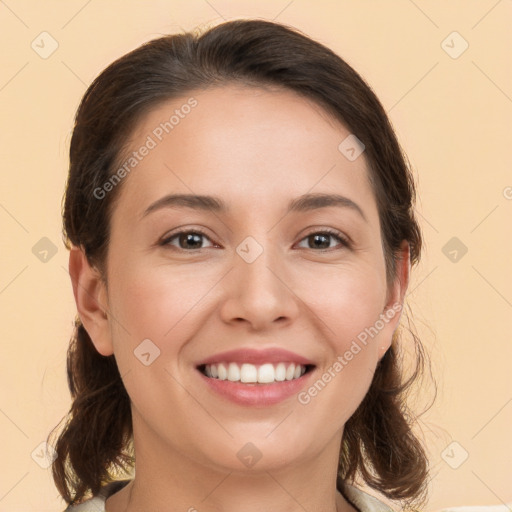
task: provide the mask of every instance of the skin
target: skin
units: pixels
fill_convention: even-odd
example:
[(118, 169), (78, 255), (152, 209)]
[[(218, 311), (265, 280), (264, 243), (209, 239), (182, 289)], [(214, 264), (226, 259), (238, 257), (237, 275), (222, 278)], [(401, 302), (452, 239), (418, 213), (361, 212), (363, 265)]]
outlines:
[[(107, 512), (155, 510), (215, 512), (254, 511), (356, 511), (335, 488), (339, 449), (344, 425), (362, 401), (370, 385), (376, 365), (390, 345), (401, 315), (397, 313), (384, 327), (306, 406), (299, 403), (296, 396), (269, 407), (251, 407), (234, 404), (208, 390), (194, 366), (198, 361), (219, 352), (232, 349), (282, 347), (314, 360), (316, 376), (309, 380), (308, 387), (348, 349), (356, 336), (394, 305), (402, 304), (409, 280), (409, 251), (404, 241), (396, 280), (387, 286), (377, 205), (369, 183), (364, 155), (350, 162), (337, 147), (351, 132), (315, 104), (288, 91), (229, 85), (196, 92), (158, 106), (140, 122), (130, 140), (130, 150), (138, 150), (155, 128), (193, 95), (199, 104), (127, 175), (111, 220), (111, 237), (107, 262), (108, 291), (79, 248), (72, 248), (69, 265), (78, 312), (100, 355), (114, 355), (132, 403), (136, 472), (133, 483), (106, 500)], [(149, 204), (169, 193), (211, 194), (222, 198), (232, 210), (225, 214), (182, 208), (162, 208), (140, 219)], [(289, 200), (306, 193), (340, 193), (361, 206), (367, 221), (351, 208), (330, 207), (298, 213), (284, 213)], [(235, 248), (249, 235), (263, 247), (263, 253), (251, 264), (238, 255)], [(334, 229), (353, 240), (349, 249), (332, 236), (324, 240), (329, 249), (318, 248), (308, 236), (327, 228)], [(165, 247), (157, 243), (172, 233), (200, 228), (208, 234), (195, 245), (175, 238)], [(161, 354), (147, 367), (133, 353), (144, 339), (151, 339)], [(253, 442), (263, 457), (249, 469), (236, 456), (247, 442)]]

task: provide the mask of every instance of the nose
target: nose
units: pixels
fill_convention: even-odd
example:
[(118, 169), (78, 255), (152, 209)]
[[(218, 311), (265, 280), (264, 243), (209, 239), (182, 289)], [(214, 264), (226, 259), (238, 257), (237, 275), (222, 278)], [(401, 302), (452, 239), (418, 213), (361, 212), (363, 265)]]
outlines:
[(221, 312), (222, 320), (227, 323), (236, 324), (246, 324), (253, 330), (262, 331), (270, 329), (278, 324), (283, 326), (288, 324), (298, 317), (300, 310), (300, 300), (294, 292), (290, 269), (286, 269), (283, 259), (276, 252), (265, 247), (261, 253), (254, 261), (239, 255), (244, 253), (235, 253), (233, 263), (234, 267), (228, 275), (224, 284), (225, 288)]

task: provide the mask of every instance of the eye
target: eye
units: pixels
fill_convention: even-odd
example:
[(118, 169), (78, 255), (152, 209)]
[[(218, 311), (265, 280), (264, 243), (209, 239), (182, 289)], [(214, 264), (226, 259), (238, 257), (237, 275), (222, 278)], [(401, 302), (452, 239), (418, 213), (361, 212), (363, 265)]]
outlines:
[[(198, 229), (183, 231), (177, 232), (163, 239), (158, 245), (170, 247), (185, 251), (199, 250), (207, 247), (202, 247), (202, 239), (207, 238), (211, 243), (211, 240), (205, 233)], [(305, 248), (314, 248), (322, 250), (333, 249), (329, 239), (334, 239), (338, 241), (339, 248), (349, 248), (351, 243), (340, 233), (334, 230), (324, 229), (325, 230), (310, 233), (300, 241), (305, 240), (313, 245)], [(212, 243), (211, 247), (217, 246)], [(178, 246), (173, 242), (177, 241)]]
[[(202, 244), (202, 238), (206, 238), (211, 241), (209, 237), (203, 232), (201, 230), (195, 229), (196, 230), (181, 231), (173, 234), (167, 237), (160, 242), (160, 245), (164, 246), (168, 246), (182, 250), (186, 251), (190, 249), (195, 250), (203, 249)], [(176, 239), (179, 246), (175, 247), (177, 245), (170, 243)]]
[[(330, 244), (329, 238), (336, 239), (339, 243), (340, 248), (350, 247), (349, 241), (340, 233), (334, 230), (324, 229), (325, 230), (310, 233), (304, 238), (300, 241), (306, 240), (306, 243), (311, 242), (314, 248), (324, 250), (333, 248)], [(305, 248), (311, 248), (310, 246)]]

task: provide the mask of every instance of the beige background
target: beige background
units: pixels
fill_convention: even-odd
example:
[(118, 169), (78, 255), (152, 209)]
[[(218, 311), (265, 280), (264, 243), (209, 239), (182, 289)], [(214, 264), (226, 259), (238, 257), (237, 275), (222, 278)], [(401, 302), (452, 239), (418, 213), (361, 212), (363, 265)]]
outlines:
[[(456, 505), (512, 503), (512, 382), (510, 377), (512, 317), (511, 237), (512, 199), (511, 147), (512, 111), (511, 33), (512, 1), (327, 1), (202, 1), (38, 1), (0, 0), (0, 64), (1, 154), (0, 223), (1, 234), (0, 297), (1, 324), (0, 421), (1, 446), (0, 511), (59, 511), (64, 508), (48, 471), (38, 464), (41, 443), (66, 412), (70, 403), (65, 374), (65, 355), (75, 309), (67, 267), (68, 254), (61, 241), (61, 201), (67, 170), (67, 155), (74, 112), (88, 84), (108, 63), (152, 37), (236, 17), (259, 17), (291, 24), (334, 49), (368, 80), (386, 108), (413, 165), (418, 182), (420, 200), (417, 207), (427, 246), (410, 288), (408, 302), (415, 315), (417, 329), (431, 353), (439, 387), (438, 401), (419, 423), (430, 451), (433, 470), (429, 511)], [(58, 49), (44, 60), (30, 45), (51, 49), (49, 36), (38, 36), (45, 30), (58, 42)], [(469, 249), (464, 256), (455, 246), (442, 250), (454, 236)], [(44, 255), (45, 236), (57, 247), (57, 253)], [(453, 58), (464, 46), (464, 40), (470, 45), (458, 58)]]

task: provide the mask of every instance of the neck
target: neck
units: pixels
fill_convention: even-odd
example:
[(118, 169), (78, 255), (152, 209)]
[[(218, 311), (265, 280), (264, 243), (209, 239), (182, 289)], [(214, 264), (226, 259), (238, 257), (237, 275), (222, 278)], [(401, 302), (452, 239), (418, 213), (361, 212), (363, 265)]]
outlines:
[(293, 465), (264, 465), (264, 459), (250, 469), (245, 470), (200, 463), (176, 447), (165, 443), (142, 424), (138, 429), (134, 420), (134, 444), (136, 456), (136, 476), (131, 483), (106, 501), (106, 511), (111, 512), (138, 512), (150, 510), (165, 510), (169, 512), (239, 512), (241, 508), (246, 512), (258, 512), (262, 510), (278, 510), (284, 512), (295, 512), (307, 510), (322, 512), (358, 512), (336, 489), (336, 479), (341, 432), (315, 458), (302, 460)]

